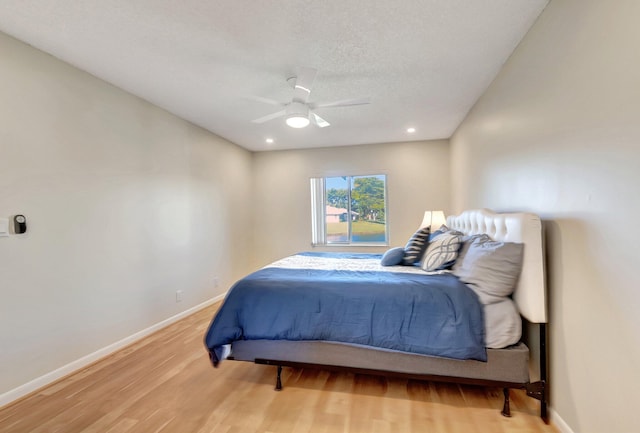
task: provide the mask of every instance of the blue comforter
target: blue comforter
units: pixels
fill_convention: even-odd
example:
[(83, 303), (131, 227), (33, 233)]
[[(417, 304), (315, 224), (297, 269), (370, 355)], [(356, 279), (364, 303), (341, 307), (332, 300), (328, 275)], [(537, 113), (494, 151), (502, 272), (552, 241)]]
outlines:
[[(435, 356), (486, 361), (483, 311), (475, 293), (451, 274), (435, 275), (369, 271), (349, 271), (275, 268), (263, 268), (239, 281), (233, 286), (206, 333), (205, 343), (215, 367), (222, 360), (223, 346), (237, 340), (320, 340), (352, 343)], [(377, 254), (348, 254), (350, 258), (380, 258)]]

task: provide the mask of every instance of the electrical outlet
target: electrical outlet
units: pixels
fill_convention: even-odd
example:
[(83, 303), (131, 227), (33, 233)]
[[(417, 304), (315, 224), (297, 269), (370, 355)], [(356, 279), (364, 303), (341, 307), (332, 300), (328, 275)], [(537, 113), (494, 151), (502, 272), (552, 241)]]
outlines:
[(215, 289), (216, 288), (219, 286), (219, 279), (216, 275), (213, 279), (213, 283)]
[(181, 302), (183, 297), (183, 292), (182, 290), (178, 290), (177, 292), (176, 290), (176, 303)]

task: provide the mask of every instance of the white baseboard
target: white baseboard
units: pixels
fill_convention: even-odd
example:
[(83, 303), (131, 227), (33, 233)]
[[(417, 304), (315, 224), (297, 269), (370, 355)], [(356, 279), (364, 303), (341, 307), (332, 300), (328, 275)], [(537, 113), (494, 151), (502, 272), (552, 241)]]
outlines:
[(48, 385), (59, 379), (72, 373), (104, 357), (173, 323), (195, 312), (223, 299), (226, 293), (224, 293), (186, 310), (134, 334), (63, 366), (22, 385), (0, 395), (0, 409), (22, 397)]
[(574, 433), (573, 431), (567, 423), (560, 417), (558, 413), (551, 408), (549, 408), (550, 419), (553, 423), (558, 429), (561, 433)]

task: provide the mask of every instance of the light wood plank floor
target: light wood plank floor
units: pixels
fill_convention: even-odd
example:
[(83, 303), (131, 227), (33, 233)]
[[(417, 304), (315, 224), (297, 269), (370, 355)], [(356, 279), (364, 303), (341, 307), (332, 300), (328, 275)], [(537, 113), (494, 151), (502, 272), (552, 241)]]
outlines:
[(0, 410), (0, 432), (39, 433), (45, 432), (84, 433), (106, 432), (123, 433), (135, 432), (224, 433), (272, 432), (277, 433), (364, 432), (368, 433), (397, 432), (469, 433), (476, 432), (558, 432), (554, 427), (543, 423), (538, 416), (539, 403), (519, 391), (512, 391), (512, 418), (501, 417), (502, 394), (500, 389), (474, 387), (311, 370), (283, 369), (283, 392), (274, 392), (275, 367), (225, 360), (217, 370), (210, 365), (203, 343), (204, 334), (218, 304), (198, 312), (134, 344), (15, 403)]

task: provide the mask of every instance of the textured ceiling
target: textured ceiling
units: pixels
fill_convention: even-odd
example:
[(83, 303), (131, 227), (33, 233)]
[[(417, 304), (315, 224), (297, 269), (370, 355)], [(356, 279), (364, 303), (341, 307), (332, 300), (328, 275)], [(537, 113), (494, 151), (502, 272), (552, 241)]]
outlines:
[[(400, 1), (342, 0), (252, 0), (1, 0), (0, 5), (0, 30), (248, 149), (259, 150), (302, 148), (446, 138), (450, 137), (546, 5), (547, 0), (404, 0)], [(250, 121), (280, 109), (248, 98), (255, 95), (288, 103), (294, 93), (287, 81), (302, 66), (319, 70), (308, 101), (321, 102), (371, 96), (371, 105), (316, 109), (317, 113), (332, 124), (324, 129), (313, 126), (298, 130), (287, 127), (282, 117), (258, 125)], [(412, 135), (405, 132), (409, 126), (417, 129)], [(274, 144), (266, 144), (265, 138), (273, 138)]]

